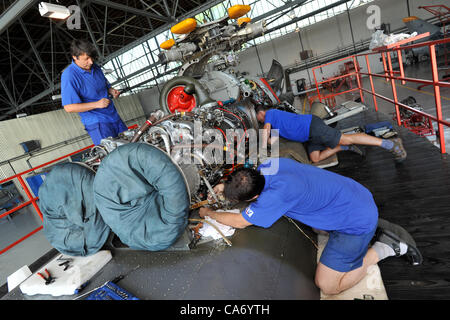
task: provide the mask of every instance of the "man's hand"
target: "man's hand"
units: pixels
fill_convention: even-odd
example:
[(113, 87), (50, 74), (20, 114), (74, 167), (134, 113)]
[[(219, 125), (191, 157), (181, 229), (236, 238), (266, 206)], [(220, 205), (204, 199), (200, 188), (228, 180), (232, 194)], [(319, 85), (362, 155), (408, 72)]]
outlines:
[(104, 108), (108, 107), (110, 103), (110, 100), (106, 98), (102, 98), (101, 100), (97, 101), (97, 108), (103, 109)]
[(115, 99), (122, 93), (117, 90), (111, 87), (110, 89), (109, 87), (108, 93), (112, 95), (114, 99)]
[(278, 140), (280, 138), (278, 137), (277, 137), (273, 136), (275, 137), (270, 137), (268, 140), (268, 146), (271, 145), (275, 144)]
[(201, 218), (206, 218), (204, 217), (210, 215), (208, 214), (214, 211), (209, 208), (203, 207), (201, 207), (199, 211), (199, 214)]
[(199, 211), (200, 217), (204, 219), (207, 216), (220, 223), (232, 227), (241, 229), (246, 227), (252, 225), (252, 224), (245, 220), (241, 213), (227, 212), (219, 212), (209, 209), (211, 208), (202, 207)]
[(262, 141), (262, 147), (266, 149), (267, 149), (268, 143), (270, 143), (271, 123), (265, 123), (264, 128), (263, 126)]

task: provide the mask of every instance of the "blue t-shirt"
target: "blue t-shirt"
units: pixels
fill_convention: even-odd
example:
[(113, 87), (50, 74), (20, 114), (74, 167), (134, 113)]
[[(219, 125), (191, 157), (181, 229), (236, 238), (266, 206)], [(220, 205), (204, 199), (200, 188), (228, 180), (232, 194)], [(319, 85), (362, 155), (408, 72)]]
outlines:
[[(63, 106), (71, 104), (95, 102), (103, 98), (108, 98), (108, 89), (111, 87), (99, 66), (94, 63), (90, 71), (83, 70), (72, 61), (72, 62), (64, 71), (61, 77), (61, 88), (62, 104)], [(82, 122), (85, 126), (105, 122), (115, 122), (121, 120), (115, 108), (114, 103), (110, 100), (111, 102), (108, 107), (101, 109), (95, 109), (88, 111), (79, 113)]]
[(312, 114), (305, 115), (301, 115), (275, 109), (271, 109), (266, 111), (265, 118), (265, 123), (270, 123), (273, 130), (278, 128), (280, 136), (289, 140), (301, 142), (305, 142), (309, 140), (309, 136), (310, 126), (312, 118)]
[[(262, 164), (258, 168), (265, 177), (265, 186), (259, 197), (245, 209), (241, 213), (245, 220), (255, 225), (267, 228), (284, 215), (320, 230), (331, 231), (338, 231), (343, 233), (357, 235), (366, 233), (371, 231), (376, 227), (378, 219), (378, 210), (369, 190), (352, 179), (339, 175), (335, 173), (306, 164), (302, 164), (290, 159), (281, 158), (277, 159), (270, 159)], [(277, 173), (271, 175), (263, 172), (272, 166), (277, 167), (271, 162), (279, 160)]]

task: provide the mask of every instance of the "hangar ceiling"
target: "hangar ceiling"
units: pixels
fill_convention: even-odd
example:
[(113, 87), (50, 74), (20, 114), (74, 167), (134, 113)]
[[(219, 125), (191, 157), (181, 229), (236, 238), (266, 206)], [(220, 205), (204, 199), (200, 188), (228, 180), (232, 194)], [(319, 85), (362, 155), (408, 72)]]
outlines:
[[(24, 113), (30, 115), (60, 109), (62, 104), (59, 99), (52, 98), (60, 94), (60, 78), (64, 69), (71, 61), (69, 50), (71, 40), (82, 38), (95, 44), (100, 57), (97, 62), (102, 66), (111, 61), (118, 81), (129, 77), (117, 59), (122, 54), (169, 29), (173, 24), (203, 12), (204, 18), (208, 16), (207, 9), (212, 16), (211, 8), (217, 5), (227, 8), (236, 3), (244, 3), (252, 6), (260, 0), (245, 1), (225, 0), (130, 0), (121, 1), (115, 0), (49, 0), (45, 2), (79, 8), (79, 16), (80, 27), (70, 28), (66, 21), (41, 17), (38, 8), (39, 0), (2, 0), (0, 6), (0, 121), (15, 118), (17, 114)], [(252, 20), (256, 20), (268, 18), (269, 32), (350, 2), (350, 8), (356, 0), (269, 0), (265, 0), (264, 11), (256, 17), (252, 16)], [(311, 7), (306, 15), (291, 17), (289, 22), (275, 26), (270, 24), (308, 3)], [(159, 63), (149, 60), (149, 66), (143, 67), (143, 71)], [(359, 4), (368, 0), (359, 0)]]

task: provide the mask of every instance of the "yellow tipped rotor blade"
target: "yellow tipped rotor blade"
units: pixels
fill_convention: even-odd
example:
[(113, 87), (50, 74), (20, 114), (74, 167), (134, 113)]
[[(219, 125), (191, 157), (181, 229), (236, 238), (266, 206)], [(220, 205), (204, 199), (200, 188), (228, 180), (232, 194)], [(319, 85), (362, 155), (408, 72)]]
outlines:
[(247, 17), (242, 17), (237, 20), (237, 24), (240, 26), (244, 23), (249, 23), (251, 22), (251, 18)]
[(249, 5), (233, 5), (232, 7), (228, 8), (228, 14), (230, 19), (236, 19), (243, 16), (249, 12), (251, 8)]
[(196, 20), (192, 18), (189, 18), (182, 21), (175, 25), (171, 28), (171, 32), (175, 34), (186, 34), (191, 32), (195, 29), (197, 25), (197, 21)]
[(160, 48), (167, 50), (168, 50), (175, 44), (175, 40), (173, 39), (169, 39), (160, 44)]

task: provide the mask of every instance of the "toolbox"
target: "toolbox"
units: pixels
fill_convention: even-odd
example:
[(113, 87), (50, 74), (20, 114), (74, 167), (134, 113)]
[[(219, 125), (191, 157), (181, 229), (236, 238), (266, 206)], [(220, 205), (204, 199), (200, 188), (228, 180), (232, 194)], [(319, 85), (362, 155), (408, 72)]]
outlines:
[(85, 300), (141, 300), (132, 294), (120, 287), (116, 284), (111, 281), (109, 281), (101, 287), (91, 293)]

